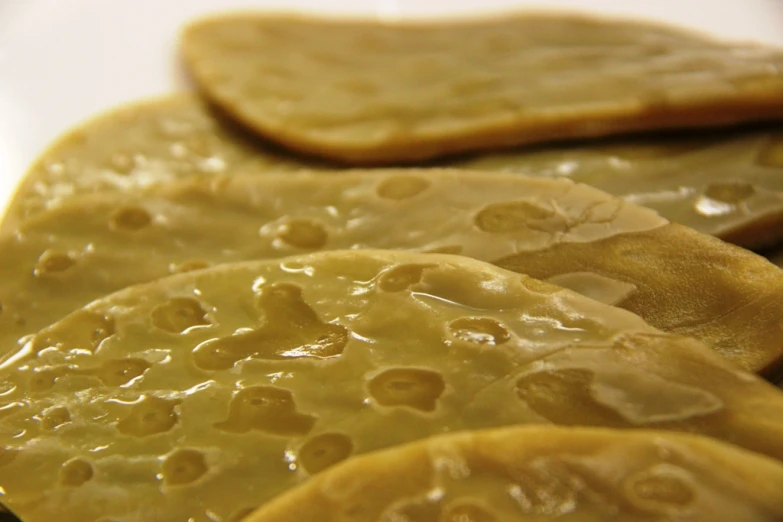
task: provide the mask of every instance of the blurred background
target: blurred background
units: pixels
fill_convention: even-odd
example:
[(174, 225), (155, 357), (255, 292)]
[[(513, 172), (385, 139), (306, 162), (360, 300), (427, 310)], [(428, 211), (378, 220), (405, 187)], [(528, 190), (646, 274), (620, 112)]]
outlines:
[(131, 99), (168, 92), (186, 86), (176, 58), (176, 39), (180, 27), (192, 17), (211, 12), (248, 7), (384, 17), (388, 19), (450, 15), (464, 16), (474, 12), (516, 9), (563, 9), (658, 20), (686, 26), (728, 39), (749, 40), (783, 45), (783, 0), (552, 0), (545, 2), (518, 0), (108, 0), (0, 0), (0, 209), (25, 169), (48, 142), (66, 129), (103, 109)]

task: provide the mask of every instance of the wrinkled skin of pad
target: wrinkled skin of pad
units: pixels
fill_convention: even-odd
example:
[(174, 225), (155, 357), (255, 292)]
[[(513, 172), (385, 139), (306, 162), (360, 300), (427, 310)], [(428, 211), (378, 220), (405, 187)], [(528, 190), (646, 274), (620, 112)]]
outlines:
[(2, 225), (3, 230), (13, 230), (20, 221), (76, 195), (87, 193), (137, 191), (183, 178), (195, 177), (208, 178), (230, 172), (239, 167), (251, 165), (263, 172), (267, 170), (298, 170), (306, 167), (318, 168), (315, 162), (292, 158), (284, 153), (247, 135), (194, 95), (179, 94), (121, 107), (100, 115), (70, 131), (51, 145), (28, 171), (8, 209)]
[(55, 321), (88, 302), (113, 291), (170, 274), (228, 262), (279, 257), (321, 250), (368, 248), (398, 249), (462, 254), (568, 287), (592, 298), (633, 311), (655, 327), (700, 338), (743, 369), (773, 375), (782, 353), (783, 274), (762, 257), (667, 222), (653, 212), (568, 180), (532, 179), (517, 175), (446, 170), (391, 170), (347, 173), (340, 176), (299, 175), (235, 176), (227, 179), (171, 185), (144, 196), (85, 196), (28, 221), (17, 234), (0, 238), (0, 305), (0, 345), (6, 355), (14, 351), (17, 340)]
[(245, 522), (338, 522), (404, 520), (414, 522), (595, 522), (607, 521), (632, 522), (655, 520), (701, 522), (775, 522), (783, 519), (783, 468), (776, 462), (706, 438), (664, 432), (644, 431), (629, 433), (603, 429), (539, 427), (516, 427), (441, 436), (353, 459), (327, 471), (265, 505), (247, 518)]
[(747, 248), (759, 248), (783, 240), (780, 228), (783, 223), (783, 132), (731, 132), (715, 133), (695, 137), (686, 135), (605, 142), (538, 150), (531, 149), (483, 156), (455, 162), (457, 167), (479, 170), (513, 172), (536, 177), (566, 177), (595, 187), (634, 203), (652, 208), (668, 219)]
[(525, 423), (599, 426), (632, 429), (651, 428), (703, 433), (779, 459), (783, 458), (783, 394), (755, 376), (735, 369), (698, 341), (656, 331), (634, 314), (590, 300), (570, 291), (461, 256), (365, 250), (321, 253), (284, 259), (233, 264), (177, 275), (125, 290), (95, 302), (37, 334), (20, 357), (5, 368), (0, 425), (0, 486), (5, 492), (4, 502), (27, 522), (89, 522), (112, 519), (152, 522), (175, 520), (208, 521), (207, 510), (223, 521), (257, 505), (348, 457), (447, 432)]
[[(759, 356), (758, 346), (774, 346), (783, 326), (778, 308), (783, 293), (776, 282), (783, 274), (762, 258), (736, 247), (727, 248), (717, 239), (705, 236), (674, 223), (645, 235), (625, 235), (585, 244), (583, 249), (574, 249), (567, 245), (558, 245), (546, 251), (523, 252), (493, 261), (496, 265), (514, 271), (522, 270), (533, 277), (546, 278), (555, 271), (601, 273), (610, 266), (615, 278), (622, 280), (630, 276), (650, 283), (645, 291), (638, 291), (626, 298), (620, 306), (641, 315), (650, 323), (663, 330), (699, 338), (708, 342), (730, 361), (772, 378), (780, 377), (780, 354), (767, 359)], [(745, 292), (739, 289), (748, 281), (758, 282), (758, 291)], [(679, 301), (674, 295), (685, 289), (695, 300)], [(745, 351), (744, 346), (755, 347)]]
[(783, 117), (783, 50), (719, 43), (679, 30), (648, 24), (564, 15), (515, 15), (472, 20), (393, 22), (325, 19), (245, 13), (201, 20), (186, 28), (182, 40), (184, 60), (206, 96), (253, 130), (293, 149), (351, 163), (374, 164), (421, 160), (455, 153), (566, 139), (612, 135), (644, 130), (725, 125)]

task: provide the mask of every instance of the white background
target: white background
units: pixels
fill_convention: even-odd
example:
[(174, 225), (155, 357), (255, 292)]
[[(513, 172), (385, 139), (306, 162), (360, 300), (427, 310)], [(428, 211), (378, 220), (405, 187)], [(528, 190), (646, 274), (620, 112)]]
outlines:
[(391, 18), (465, 13), (512, 8), (567, 9), (649, 18), (685, 25), (731, 39), (752, 40), (783, 45), (783, 0), (552, 0), (548, 2), (517, 0), (115, 0), (0, 0), (0, 210), (29, 164), (51, 140), (68, 128), (101, 110), (135, 98), (164, 93), (185, 87), (176, 55), (176, 37), (182, 24), (200, 14), (250, 6), (335, 13), (353, 13)]

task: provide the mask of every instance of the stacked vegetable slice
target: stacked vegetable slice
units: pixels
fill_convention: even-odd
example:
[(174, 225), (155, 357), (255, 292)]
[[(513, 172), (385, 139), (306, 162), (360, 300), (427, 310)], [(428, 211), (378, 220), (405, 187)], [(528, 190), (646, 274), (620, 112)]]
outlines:
[[(778, 376), (783, 365), (783, 270), (746, 249), (774, 245), (783, 212), (781, 134), (774, 121), (783, 117), (783, 50), (718, 43), (682, 31), (643, 24), (563, 16), (512, 16), (474, 21), (391, 24), (246, 14), (204, 20), (184, 32), (184, 54), (201, 94), (185, 94), (118, 109), (83, 125), (53, 145), (30, 170), (2, 222), (0, 269), (0, 500), (25, 522), (193, 521), (341, 521), (470, 522), (561, 519), (578, 521), (621, 520), (778, 521), (783, 515), (783, 393), (763, 379)], [(598, 139), (632, 131), (685, 129), (697, 134)], [(705, 130), (762, 120), (774, 122), (761, 129)], [(578, 145), (553, 143), (572, 138), (586, 139)], [(535, 142), (537, 149), (501, 150)], [(450, 157), (480, 150), (484, 157)]]

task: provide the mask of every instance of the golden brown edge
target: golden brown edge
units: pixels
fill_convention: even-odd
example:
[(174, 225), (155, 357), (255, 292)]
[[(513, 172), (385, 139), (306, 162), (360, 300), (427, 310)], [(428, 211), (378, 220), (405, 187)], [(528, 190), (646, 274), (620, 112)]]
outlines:
[[(249, 16), (277, 19), (281, 23), (301, 21), (368, 21), (367, 17), (349, 18), (326, 17), (315, 18), (301, 14), (273, 15), (244, 14), (240, 13), (217, 15), (191, 23), (179, 34), (180, 50), (188, 71), (200, 92), (248, 130), (298, 153), (317, 156), (329, 160), (361, 166), (380, 166), (429, 160), (462, 154), (507, 149), (523, 145), (653, 131), (710, 127), (729, 127), (747, 123), (767, 121), (783, 118), (783, 80), (777, 88), (761, 87), (749, 88), (743, 97), (722, 101), (705, 99), (691, 100), (687, 104), (616, 107), (610, 112), (599, 108), (568, 115), (549, 116), (535, 115), (531, 117), (517, 116), (512, 122), (488, 124), (472, 129), (469, 133), (453, 131), (436, 136), (409, 139), (397, 137), (372, 146), (358, 146), (336, 142), (315, 140), (305, 135), (299, 135), (283, 125), (266, 125), (247, 118), (236, 104), (210, 89), (212, 84), (191, 64), (198, 61), (189, 43), (191, 34), (200, 30), (202, 26)], [(394, 25), (424, 27), (436, 24), (438, 20), (408, 20)], [(596, 17), (574, 16), (573, 20), (602, 20)], [(485, 20), (503, 19), (503, 15), (492, 13)], [(465, 17), (461, 22), (467, 24), (477, 20)], [(368, 19), (378, 24), (378, 19)]]
[[(515, 437), (530, 437), (537, 446), (542, 444), (536, 438), (548, 440), (553, 433), (559, 438), (581, 434), (590, 438), (621, 435), (640, 439), (645, 437), (676, 441), (708, 454), (713, 458), (729, 465), (734, 461), (746, 460), (752, 462), (752, 466), (745, 467), (740, 474), (752, 481), (757, 479), (749, 474), (753, 468), (763, 468), (781, 471), (779, 462), (769, 457), (738, 447), (726, 442), (695, 434), (656, 430), (636, 430), (626, 431), (607, 428), (580, 426), (573, 427), (546, 425), (522, 425), (452, 433), (388, 448), (350, 458), (274, 498), (243, 518), (241, 522), (272, 522), (282, 516), (284, 520), (292, 520), (290, 506), (298, 507), (296, 520), (303, 522), (314, 522), (335, 503), (320, 492), (342, 486), (359, 486), (361, 469), (372, 467), (376, 472), (369, 482), (377, 482), (380, 475), (384, 476), (392, 483), (412, 494), (425, 492), (428, 484), (429, 461), (422, 465), (422, 456), (428, 457), (431, 448), (441, 446), (445, 449), (474, 451), (490, 458), (505, 446), (501, 441), (508, 441)], [(396, 473), (398, 467), (413, 467), (413, 473), (409, 475)], [(374, 461), (385, 462), (389, 466), (367, 466)], [(498, 441), (499, 448), (490, 443)], [(758, 480), (763, 480), (760, 473)]]

